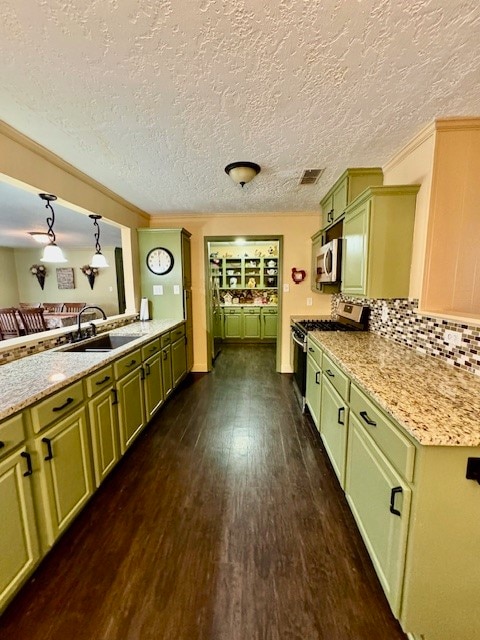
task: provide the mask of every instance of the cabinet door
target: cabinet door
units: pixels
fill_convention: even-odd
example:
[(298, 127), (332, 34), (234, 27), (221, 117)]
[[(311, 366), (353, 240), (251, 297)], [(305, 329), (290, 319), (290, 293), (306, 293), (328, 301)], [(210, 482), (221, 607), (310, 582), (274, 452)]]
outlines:
[(321, 284), (317, 282), (317, 256), (324, 241), (324, 235), (320, 233), (312, 237), (311, 269), (311, 289), (316, 292), (321, 291)]
[(340, 182), (334, 192), (333, 197), (333, 221), (337, 219), (344, 214), (346, 207), (348, 203), (348, 177), (344, 177), (346, 178)]
[(231, 338), (242, 338), (242, 318), (241, 311), (239, 310), (233, 313), (229, 310), (224, 310), (224, 335), (226, 339)]
[(322, 387), (322, 375), (321, 370), (312, 357), (307, 356), (306, 375), (306, 403), (310, 411), (312, 418), (317, 429), (320, 430), (320, 416)]
[(278, 313), (268, 313), (268, 310), (263, 310), (262, 317), (261, 335), (262, 339), (275, 339), (277, 336), (277, 323)]
[(49, 545), (53, 544), (58, 535), (63, 532), (84, 506), (93, 491), (93, 487), (90, 451), (85, 410), (82, 408), (58, 423), (43, 435), (36, 438), (35, 444), (41, 464), (41, 474), (40, 474), (45, 512), (46, 537)]
[(323, 380), (321, 414), (321, 436), (334, 470), (339, 480), (341, 486), (344, 487), (345, 482), (345, 470), (347, 443), (348, 417), (349, 409), (345, 402), (333, 387), (324, 374)]
[(163, 402), (163, 388), (162, 375), (161, 354), (158, 353), (148, 359), (144, 364), (145, 378), (144, 382), (145, 396), (146, 420), (150, 420), (162, 404)]
[(2, 512), (0, 530), (0, 611), (1, 611), (35, 566), (39, 556), (38, 540), (32, 498), (31, 475), (25, 476), (28, 471), (26, 455), (26, 448), (24, 447), (0, 462), (0, 503)]
[(359, 295), (366, 295), (368, 260), (369, 223), (370, 213), (370, 202), (368, 201), (359, 206), (356, 211), (346, 217), (343, 224), (344, 233), (342, 277), (342, 292)]
[(172, 367), (171, 346), (170, 344), (162, 350), (162, 362), (161, 360), (162, 370), (163, 393), (165, 399), (172, 393), (173, 389)]
[(139, 367), (134, 371), (120, 380), (117, 384), (118, 408), (120, 439), (120, 445), (122, 454), (125, 452), (142, 429), (145, 423), (144, 410), (144, 387), (143, 380), (144, 376), (143, 369)]
[(186, 352), (185, 337), (183, 337), (172, 344), (171, 350), (172, 358), (172, 365), (173, 387), (176, 387), (185, 375), (186, 371)]
[[(356, 416), (350, 415), (350, 427), (346, 481), (346, 496), (394, 615), (399, 616), (405, 561), (406, 546), (410, 511), (411, 491), (366, 433)], [(393, 509), (397, 513), (392, 513), (391, 504)]]
[(118, 424), (116, 406), (116, 393), (111, 385), (109, 388), (91, 400), (88, 405), (90, 426), (92, 441), (95, 478), (97, 488), (106, 476), (116, 464), (119, 458), (118, 431)]
[(182, 232), (181, 236), (182, 256), (182, 271), (183, 287), (189, 289), (191, 288), (191, 250), (190, 237), (183, 232)]
[(243, 338), (261, 338), (260, 317), (260, 313), (252, 313), (253, 310), (248, 309), (244, 311), (243, 320)]
[(193, 364), (193, 322), (192, 299), (191, 291), (187, 289), (184, 292), (184, 298), (186, 322), (186, 327), (185, 327), (187, 343), (186, 345), (187, 371), (191, 371)]

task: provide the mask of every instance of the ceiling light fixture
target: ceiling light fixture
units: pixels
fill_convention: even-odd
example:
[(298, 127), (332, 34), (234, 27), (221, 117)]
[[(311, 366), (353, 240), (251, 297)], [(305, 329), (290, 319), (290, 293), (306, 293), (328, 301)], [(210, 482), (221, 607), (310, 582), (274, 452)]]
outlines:
[(53, 208), (50, 203), (56, 200), (56, 196), (52, 194), (40, 193), (39, 197), (46, 202), (46, 208), (51, 210), (51, 217), (47, 217), (48, 230), (47, 234), (49, 242), (45, 247), (41, 258), (41, 262), (54, 263), (63, 263), (67, 261), (60, 247), (58, 247), (55, 241), (56, 237), (53, 229), (55, 220), (55, 216)]
[(239, 183), (242, 187), (249, 182), (262, 170), (258, 164), (250, 162), (235, 162), (229, 164), (225, 167), (225, 171), (237, 185)]
[(47, 233), (45, 232), (28, 232), (32, 239), (36, 241), (37, 243), (42, 244), (48, 244), (49, 242), (49, 237)]
[(96, 268), (103, 268), (109, 266), (105, 257), (101, 252), (101, 247), (99, 242), (100, 234), (100, 227), (97, 221), (103, 217), (100, 215), (92, 214), (88, 216), (94, 221), (95, 233), (95, 252), (90, 263), (90, 266)]

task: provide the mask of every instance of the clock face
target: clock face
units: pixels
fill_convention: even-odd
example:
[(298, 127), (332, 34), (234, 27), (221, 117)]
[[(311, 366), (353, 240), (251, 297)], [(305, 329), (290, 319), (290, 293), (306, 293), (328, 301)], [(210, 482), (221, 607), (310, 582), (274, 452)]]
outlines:
[(157, 247), (147, 253), (146, 263), (149, 270), (156, 275), (164, 275), (168, 273), (173, 269), (174, 263), (174, 258), (172, 254), (167, 248)]

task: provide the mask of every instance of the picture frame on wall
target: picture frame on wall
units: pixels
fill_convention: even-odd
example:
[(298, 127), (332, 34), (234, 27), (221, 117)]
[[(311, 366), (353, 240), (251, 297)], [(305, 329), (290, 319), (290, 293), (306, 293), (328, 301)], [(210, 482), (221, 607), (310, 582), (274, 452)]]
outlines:
[(68, 289), (75, 289), (74, 272), (74, 268), (57, 268), (56, 271), (57, 282), (57, 286), (59, 290)]

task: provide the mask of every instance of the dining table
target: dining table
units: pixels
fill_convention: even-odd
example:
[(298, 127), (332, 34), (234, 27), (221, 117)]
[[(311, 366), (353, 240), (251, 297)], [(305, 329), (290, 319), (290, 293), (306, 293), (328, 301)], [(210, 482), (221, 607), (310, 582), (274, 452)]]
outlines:
[[(46, 325), (48, 329), (55, 329), (75, 325), (78, 323), (78, 314), (69, 312), (45, 312), (43, 315)], [(93, 320), (97, 317), (96, 310), (86, 311), (82, 314), (82, 322), (89, 322)]]

